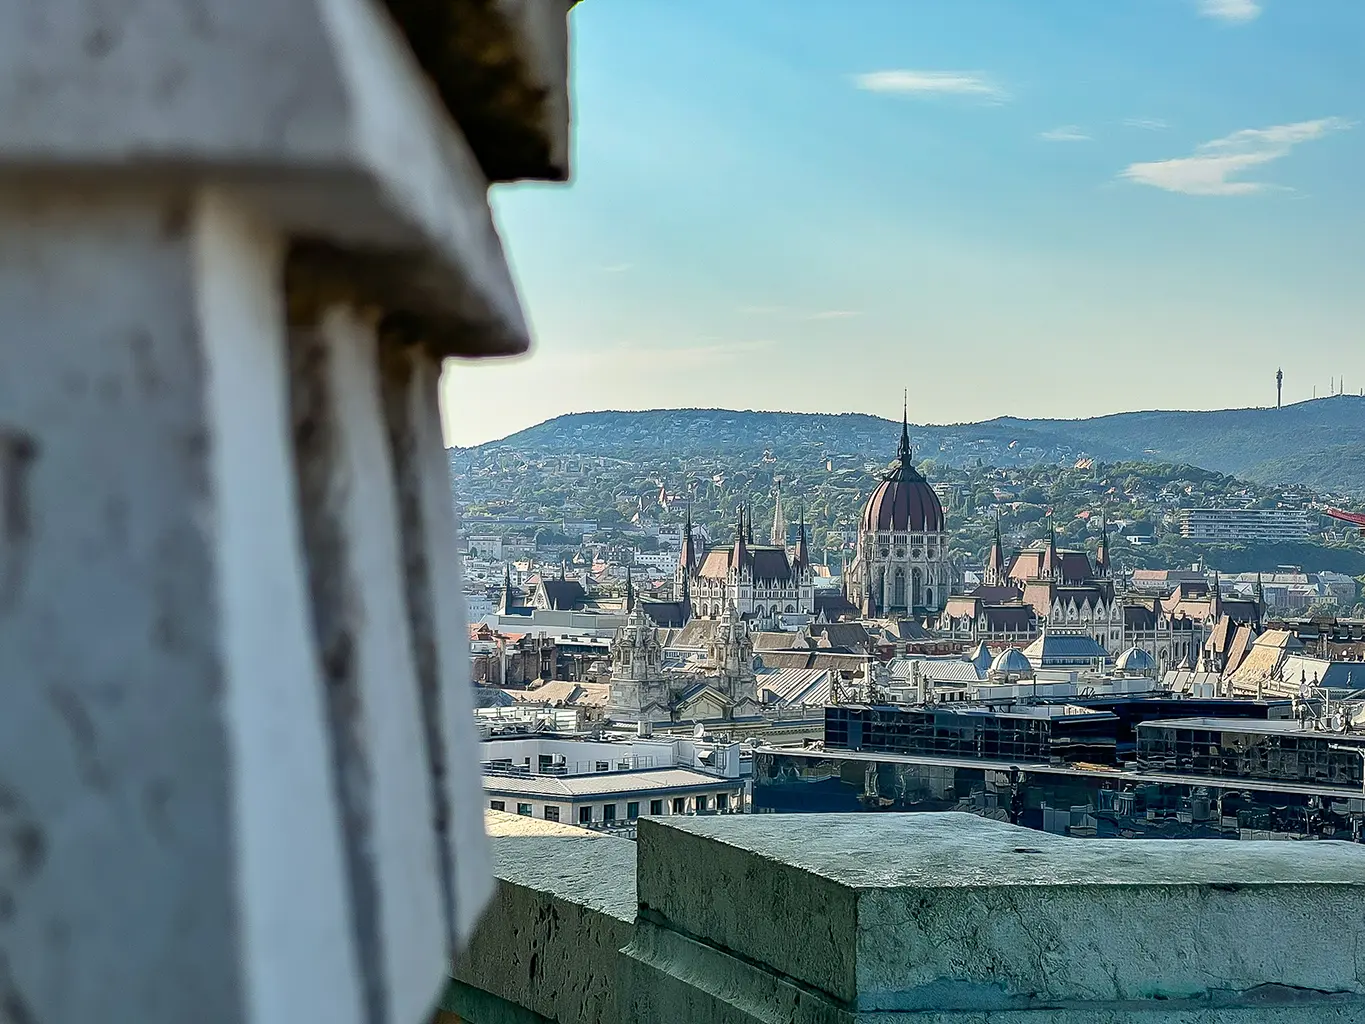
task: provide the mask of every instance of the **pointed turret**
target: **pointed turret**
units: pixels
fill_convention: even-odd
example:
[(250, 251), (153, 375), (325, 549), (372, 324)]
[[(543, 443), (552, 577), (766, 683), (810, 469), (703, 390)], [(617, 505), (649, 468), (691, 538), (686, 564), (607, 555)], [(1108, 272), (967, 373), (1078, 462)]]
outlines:
[(737, 574), (741, 572), (746, 561), (748, 551), (746, 542), (744, 508), (742, 504), (739, 510), (736, 537), (731, 563), (731, 569)]
[(633, 586), (631, 567), (628, 565), (625, 587), (625, 611), (628, 613), (634, 610), (635, 606), (635, 598)]
[(1061, 564), (1056, 544), (1055, 523), (1049, 512), (1049, 532), (1048, 545), (1044, 555), (1042, 574), (1045, 578), (1060, 580), (1061, 576)]
[(774, 517), (770, 537), (770, 545), (786, 547), (787, 539), (787, 523), (784, 516), (782, 506), (781, 484), (780, 479), (775, 482), (775, 502)]
[(1100, 543), (1096, 553), (1096, 572), (1100, 578), (1108, 578), (1111, 573), (1111, 564), (1107, 531), (1107, 511), (1102, 518), (1102, 533)]
[(501, 601), (499, 613), (503, 615), (511, 614), (511, 610), (513, 606), (513, 600), (512, 587), (510, 575), (510, 565), (505, 563), (504, 568), (504, 577)]
[(808, 568), (810, 564), (810, 559), (808, 550), (804, 520), (804, 509), (802, 505), (799, 511), (798, 536), (792, 562), (793, 568), (798, 570)]
[(695, 574), (697, 567), (697, 562), (689, 500), (685, 513), (685, 519), (681, 541), (678, 573), (682, 580), (686, 580)]
[(1219, 573), (1215, 571), (1212, 587), (1212, 592), (1210, 596), (1210, 622), (1216, 624), (1222, 616), (1221, 585)]
[(902, 432), (898, 447), (898, 459), (904, 468), (912, 463), (912, 454), (908, 434), (908, 388), (903, 394), (903, 417)]
[(985, 581), (989, 586), (1003, 586), (1006, 582), (1007, 571), (1000, 528), (1000, 516), (998, 510), (995, 522), (993, 540), (986, 566)]
[(753, 517), (752, 498), (748, 499), (746, 522), (746, 541), (749, 546), (755, 544), (753, 529)]

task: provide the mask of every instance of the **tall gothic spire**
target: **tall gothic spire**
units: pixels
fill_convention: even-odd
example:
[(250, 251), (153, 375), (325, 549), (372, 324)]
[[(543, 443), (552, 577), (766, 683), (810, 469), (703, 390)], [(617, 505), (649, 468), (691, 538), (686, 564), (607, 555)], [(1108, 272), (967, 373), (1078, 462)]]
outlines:
[(785, 547), (787, 540), (787, 525), (782, 508), (781, 482), (779, 477), (775, 482), (775, 503), (774, 516), (770, 539), (770, 544)]
[(748, 504), (746, 521), (747, 525), (746, 534), (746, 543), (750, 545), (754, 544), (752, 498), (748, 498)]
[(798, 537), (793, 559), (793, 568), (806, 568), (810, 563), (804, 520), (804, 507), (803, 503), (799, 505)]
[(625, 611), (628, 613), (634, 610), (635, 604), (635, 598), (632, 579), (632, 574), (631, 567), (627, 565), (627, 573), (625, 587)]
[(732, 568), (737, 572), (742, 572), (747, 553), (745, 530), (745, 523), (744, 506), (742, 503), (739, 508), (735, 543), (732, 560)]
[(679, 564), (679, 570), (684, 580), (695, 572), (697, 561), (693, 536), (693, 529), (690, 508), (690, 494), (686, 506), (683, 533), (681, 540)]
[(1004, 586), (1007, 571), (1000, 528), (1000, 515), (998, 509), (995, 521), (993, 542), (989, 555), (986, 575), (988, 584), (994, 586)]
[(1107, 577), (1111, 568), (1107, 529), (1107, 512), (1102, 512), (1102, 533), (1100, 543), (1096, 553), (1096, 567), (1100, 577)]
[(898, 450), (898, 459), (903, 464), (909, 463), (912, 455), (908, 435), (908, 388), (903, 394), (903, 419), (902, 430)]

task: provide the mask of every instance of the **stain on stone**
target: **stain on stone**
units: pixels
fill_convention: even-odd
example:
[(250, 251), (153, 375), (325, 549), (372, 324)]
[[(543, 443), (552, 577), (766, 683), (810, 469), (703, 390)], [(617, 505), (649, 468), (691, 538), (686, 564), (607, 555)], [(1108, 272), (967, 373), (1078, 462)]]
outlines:
[(26, 881), (40, 870), (46, 858), (46, 839), (36, 817), (17, 792), (8, 786), (0, 785), (0, 882), (7, 890)]
[(19, 430), (0, 427), (0, 612), (8, 610), (16, 601), (21, 590), (27, 566), (33, 523), (29, 482), (31, 469), (39, 454), (38, 442), (31, 435)]
[(73, 752), (78, 771), (84, 783), (96, 789), (107, 790), (110, 782), (108, 772), (99, 756), (97, 730), (83, 698), (77, 691), (63, 685), (53, 685), (48, 688), (48, 697), (65, 724), (71, 737)]
[(115, 44), (115, 36), (108, 28), (101, 26), (86, 34), (83, 41), (83, 48), (86, 54), (93, 59), (99, 59), (107, 55), (113, 48)]
[(173, 787), (169, 780), (155, 778), (144, 787), (142, 798), (142, 810), (149, 832), (156, 840), (164, 845), (169, 845), (173, 838), (168, 810), (173, 791)]
[(0, 952), (0, 1020), (7, 1024), (37, 1024), (37, 1018), (19, 989), (13, 976), (8, 957)]
[(142, 396), (151, 399), (163, 390), (165, 381), (155, 361), (153, 339), (147, 331), (141, 330), (134, 333), (128, 341), (134, 370)]
[(162, 214), (161, 231), (164, 238), (175, 239), (184, 235), (188, 228), (190, 217), (188, 202), (178, 201), (168, 205)]

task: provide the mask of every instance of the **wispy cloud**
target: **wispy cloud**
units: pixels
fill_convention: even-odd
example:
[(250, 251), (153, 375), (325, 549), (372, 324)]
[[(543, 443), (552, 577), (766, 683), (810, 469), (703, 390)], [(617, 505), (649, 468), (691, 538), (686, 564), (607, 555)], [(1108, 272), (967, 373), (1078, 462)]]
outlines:
[(1232, 23), (1244, 23), (1255, 19), (1263, 12), (1259, 0), (1197, 0), (1200, 13), (1204, 16)]
[(1169, 124), (1164, 120), (1156, 118), (1128, 118), (1123, 121), (1124, 126), (1137, 129), (1149, 131), (1162, 131), (1169, 128)]
[(820, 321), (846, 319), (861, 315), (860, 311), (839, 308), (812, 311), (802, 310), (782, 305), (747, 305), (739, 307), (739, 312), (743, 315), (777, 318), (792, 321)]
[(1351, 128), (1351, 123), (1338, 116), (1260, 129), (1246, 129), (1200, 145), (1192, 156), (1153, 162), (1134, 163), (1121, 172), (1120, 177), (1134, 182), (1184, 194), (1222, 196), (1245, 195), (1282, 188), (1269, 183), (1234, 179), (1251, 169), (1286, 156), (1298, 144), (1319, 139), (1332, 132)]
[(601, 269), (605, 272), (610, 273), (622, 273), (631, 270), (634, 264), (627, 262), (604, 265)]
[(857, 75), (854, 80), (859, 88), (867, 91), (925, 97), (946, 96), (972, 97), (999, 102), (1009, 99), (1007, 93), (986, 75), (976, 72), (896, 69), (870, 72)]
[(1071, 142), (1090, 141), (1092, 137), (1079, 126), (1075, 125), (1064, 125), (1056, 128), (1038, 133), (1038, 138), (1045, 141), (1060, 142)]

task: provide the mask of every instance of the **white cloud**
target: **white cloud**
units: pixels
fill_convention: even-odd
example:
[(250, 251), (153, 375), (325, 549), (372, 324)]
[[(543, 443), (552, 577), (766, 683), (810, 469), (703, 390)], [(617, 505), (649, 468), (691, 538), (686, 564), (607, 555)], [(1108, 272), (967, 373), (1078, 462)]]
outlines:
[(1203, 16), (1213, 18), (1231, 23), (1244, 23), (1256, 19), (1261, 13), (1261, 7), (1258, 0), (1198, 0), (1200, 12)]
[(1132, 128), (1150, 131), (1161, 131), (1169, 128), (1168, 122), (1157, 118), (1128, 118), (1123, 121), (1124, 126)]
[(602, 266), (602, 271), (609, 273), (622, 273), (631, 270), (634, 264), (626, 262)]
[(1121, 172), (1120, 178), (1170, 191), (1193, 195), (1248, 195), (1281, 187), (1267, 183), (1234, 179), (1253, 168), (1286, 156), (1297, 144), (1322, 138), (1329, 133), (1350, 128), (1351, 123), (1337, 116), (1260, 129), (1246, 129), (1200, 145), (1192, 156), (1152, 162), (1134, 163)]
[(845, 319), (860, 316), (860, 311), (836, 308), (812, 311), (806, 311), (782, 305), (747, 305), (739, 307), (740, 314), (753, 316), (770, 317), (793, 321), (819, 321)]
[(1060, 127), (1038, 133), (1038, 138), (1045, 141), (1065, 142), (1091, 141), (1091, 136), (1087, 134), (1078, 125), (1064, 125)]
[(898, 69), (869, 72), (855, 76), (856, 85), (865, 91), (921, 96), (969, 96), (1001, 102), (1008, 98), (1007, 94), (987, 76), (974, 72), (951, 72)]

